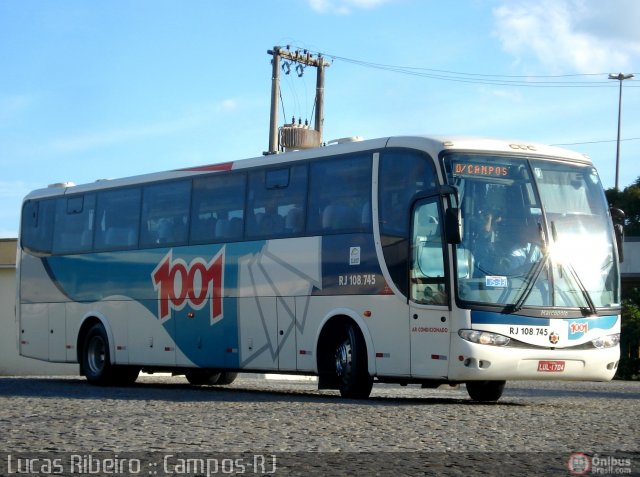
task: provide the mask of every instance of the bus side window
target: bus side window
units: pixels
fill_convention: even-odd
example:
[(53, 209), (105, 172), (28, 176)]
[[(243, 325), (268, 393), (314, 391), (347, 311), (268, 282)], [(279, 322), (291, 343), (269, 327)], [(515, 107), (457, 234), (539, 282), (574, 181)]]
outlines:
[(62, 253), (85, 252), (90, 251), (92, 245), (93, 225), (95, 209), (95, 195), (92, 194), (78, 196), (62, 197), (57, 199), (54, 227), (55, 231), (53, 239), (53, 253)]
[(129, 188), (104, 191), (98, 194), (96, 212), (96, 220), (94, 248), (98, 250), (125, 249), (135, 248), (138, 244), (139, 221), (140, 215), (140, 202), (141, 192), (139, 188)]
[(304, 209), (306, 204), (307, 166), (302, 165), (288, 167), (254, 171), (249, 174), (249, 187), (247, 209), (247, 237), (284, 237), (302, 233), (304, 225)]
[(409, 261), (408, 250), (411, 201), (417, 192), (431, 189), (435, 187), (437, 177), (432, 159), (425, 154), (409, 150), (391, 150), (382, 153), (380, 159), (378, 205), (378, 213), (383, 253), (388, 271), (395, 285), (405, 296), (409, 294), (407, 275), (409, 268)]
[(142, 225), (140, 242), (142, 247), (164, 246), (186, 244), (189, 224), (189, 205), (191, 190), (191, 181), (180, 181), (178, 182), (169, 182), (145, 187), (143, 192), (142, 213)]
[(313, 233), (327, 232), (333, 233), (365, 232), (370, 230), (371, 166), (371, 156), (349, 156), (337, 159), (318, 162), (311, 164), (309, 201), (308, 208), (308, 232)]
[(411, 299), (417, 303), (435, 305), (446, 305), (448, 300), (446, 290), (445, 267), (439, 210), (437, 201), (433, 199), (422, 200), (416, 207), (413, 219), (411, 282)]
[(24, 204), (22, 212), (21, 241), (22, 247), (27, 250), (40, 253), (50, 253), (52, 249), (53, 229), (56, 201), (55, 199), (47, 199), (49, 200), (28, 201)]
[(356, 209), (344, 203), (334, 202), (326, 206), (323, 211), (322, 218), (322, 226), (323, 230), (330, 231), (334, 230), (337, 231), (356, 227), (358, 223), (361, 223), (361, 214), (359, 217)]
[(246, 178), (245, 173), (233, 173), (231, 174), (218, 174), (194, 179), (193, 184), (190, 227), (190, 237), (191, 243), (221, 242), (232, 239), (241, 240), (243, 236)]
[(435, 187), (436, 181), (436, 174), (432, 161), (427, 157), (415, 151), (392, 151), (382, 154), (380, 167), (379, 198), (380, 229), (382, 234), (387, 235), (406, 237), (408, 236), (410, 201), (417, 192), (428, 190)]

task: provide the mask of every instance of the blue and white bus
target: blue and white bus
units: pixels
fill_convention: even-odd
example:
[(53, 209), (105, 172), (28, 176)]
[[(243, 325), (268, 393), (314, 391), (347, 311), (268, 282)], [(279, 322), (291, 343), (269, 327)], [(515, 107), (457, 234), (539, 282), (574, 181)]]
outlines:
[(611, 380), (619, 361), (620, 292), (616, 235), (600, 180), (588, 157), (555, 147), (486, 139), (413, 136), (376, 139), (81, 185), (59, 184), (29, 193), (22, 206), (18, 280), (19, 347), (21, 355), (43, 360), (80, 364), (81, 373), (94, 385), (132, 383), (141, 371), (183, 373), (192, 384), (229, 384), (239, 372), (275, 372), (318, 376), (319, 389), (338, 389), (344, 397), (367, 398), (374, 382), (431, 385), (464, 383), (473, 400), (498, 400), (507, 380)]

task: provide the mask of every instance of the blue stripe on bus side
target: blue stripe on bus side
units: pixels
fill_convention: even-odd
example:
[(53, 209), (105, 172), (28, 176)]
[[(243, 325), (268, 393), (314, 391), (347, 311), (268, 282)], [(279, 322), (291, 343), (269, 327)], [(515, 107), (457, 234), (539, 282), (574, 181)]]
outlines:
[(533, 326), (548, 326), (550, 323), (550, 319), (524, 316), (520, 315), (506, 314), (495, 312), (481, 311), (475, 310), (471, 312), (471, 320), (472, 324), (501, 324), (510, 325)]

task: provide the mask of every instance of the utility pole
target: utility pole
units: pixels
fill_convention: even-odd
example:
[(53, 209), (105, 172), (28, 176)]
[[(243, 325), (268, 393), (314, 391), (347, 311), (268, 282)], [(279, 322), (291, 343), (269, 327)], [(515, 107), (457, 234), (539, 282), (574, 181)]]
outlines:
[(620, 149), (620, 141), (621, 119), (621, 114), (622, 82), (625, 80), (633, 78), (635, 76), (632, 74), (626, 74), (620, 73), (618, 74), (609, 74), (608, 79), (615, 80), (619, 80), (619, 97), (618, 112), (617, 135), (616, 160), (615, 181), (615, 190), (619, 192), (619, 171)]
[[(273, 56), (272, 63), (271, 105), (270, 116), (269, 149), (265, 154), (277, 154), (280, 149), (278, 122), (278, 109), (280, 86), (280, 69), (281, 59), (295, 64), (317, 67), (316, 86), (316, 104), (314, 126), (314, 130), (299, 129), (296, 137), (305, 135), (303, 131), (316, 131), (312, 138), (303, 136), (299, 148), (316, 147), (321, 145), (324, 116), (324, 68), (330, 65), (321, 54), (315, 55), (306, 50), (291, 51), (288, 46), (284, 48), (276, 46), (271, 50), (267, 50), (268, 54)], [(302, 76), (303, 70), (301, 66), (298, 75)]]
[(269, 142), (269, 148), (266, 154), (276, 154), (279, 148), (278, 139), (278, 130), (277, 126), (278, 118), (278, 98), (279, 90), (280, 52), (279, 47), (274, 47), (274, 50), (269, 50), (268, 53), (273, 55), (272, 64), (272, 74), (271, 97), (270, 123)]
[(318, 57), (317, 71), (316, 84), (316, 103), (314, 127), (317, 132), (318, 130), (320, 142), (322, 141), (322, 137), (324, 117), (324, 70), (325, 64), (322, 57)]

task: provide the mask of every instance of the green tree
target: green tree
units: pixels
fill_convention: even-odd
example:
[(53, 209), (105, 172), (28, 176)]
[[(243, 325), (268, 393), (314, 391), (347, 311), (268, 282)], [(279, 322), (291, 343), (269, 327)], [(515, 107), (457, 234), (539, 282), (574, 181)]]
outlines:
[[(616, 377), (623, 379), (640, 379), (640, 289), (628, 284), (622, 283), (622, 297), (621, 356), (618, 370)], [(611, 207), (619, 208), (625, 212), (624, 226), (625, 236), (640, 236), (640, 176), (635, 182), (621, 191), (611, 188), (606, 191), (607, 199)]]
[[(621, 340), (620, 345), (621, 353), (621, 357), (616, 377), (623, 379), (640, 379), (640, 306), (637, 305), (637, 296), (635, 301), (631, 299), (627, 299), (623, 300), (622, 313)], [(638, 289), (634, 289), (636, 297), (638, 294)]]
[(631, 236), (640, 236), (640, 177), (638, 177), (635, 182), (621, 191), (617, 190), (613, 188), (606, 190), (606, 195), (610, 206), (623, 210), (625, 214), (625, 234)]

